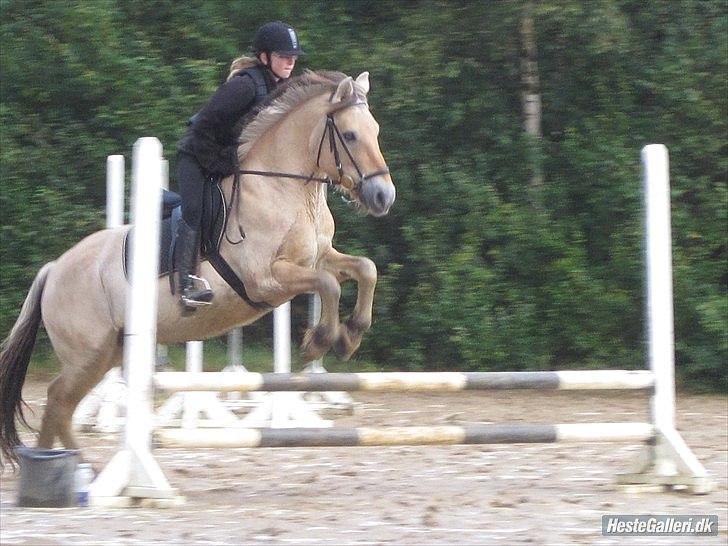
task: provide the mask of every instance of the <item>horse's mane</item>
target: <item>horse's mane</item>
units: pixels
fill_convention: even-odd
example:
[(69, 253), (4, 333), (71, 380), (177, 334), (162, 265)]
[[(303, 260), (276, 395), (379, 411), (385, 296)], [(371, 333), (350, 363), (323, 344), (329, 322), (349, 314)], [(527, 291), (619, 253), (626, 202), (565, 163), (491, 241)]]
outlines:
[[(271, 92), (249, 115), (239, 137), (238, 154), (240, 162), (245, 157), (257, 140), (261, 137), (274, 125), (288, 114), (306, 101), (325, 92), (333, 93), (337, 88), (340, 82), (348, 76), (344, 73), (333, 71), (310, 71), (306, 70), (302, 75), (291, 78)], [(365, 93), (355, 84), (355, 92), (360, 100), (366, 101)]]

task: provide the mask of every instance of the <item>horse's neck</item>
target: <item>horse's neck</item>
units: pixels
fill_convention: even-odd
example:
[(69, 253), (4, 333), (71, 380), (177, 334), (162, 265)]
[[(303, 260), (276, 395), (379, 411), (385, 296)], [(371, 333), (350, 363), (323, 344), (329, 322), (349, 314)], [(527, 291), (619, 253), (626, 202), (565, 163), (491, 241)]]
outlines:
[[(311, 135), (317, 125), (315, 120), (323, 118), (323, 114), (315, 114), (308, 112), (295, 112), (261, 138), (248, 153), (241, 163), (241, 169), (303, 176), (318, 175), (318, 169), (311, 145)], [(317, 200), (319, 193), (319, 183), (297, 178), (278, 177), (271, 175), (258, 180), (259, 191), (269, 191), (271, 198), (278, 198), (283, 193), (287, 198), (298, 199), (304, 204)]]
[[(319, 225), (330, 223), (331, 214), (327, 204), (326, 187), (317, 181), (276, 176), (273, 172), (302, 176), (319, 175), (312, 143), (312, 132), (323, 132), (323, 125), (316, 122), (325, 118), (324, 113), (310, 112), (295, 112), (260, 138), (241, 161), (240, 170), (258, 171), (270, 174), (241, 175), (240, 195), (232, 202), (233, 207), (229, 222), (236, 223), (239, 219), (243, 225), (247, 224), (267, 230), (266, 234), (272, 240), (288, 231), (291, 221), (307, 221), (319, 231)], [(233, 176), (225, 181), (224, 191), (227, 196), (233, 197)]]

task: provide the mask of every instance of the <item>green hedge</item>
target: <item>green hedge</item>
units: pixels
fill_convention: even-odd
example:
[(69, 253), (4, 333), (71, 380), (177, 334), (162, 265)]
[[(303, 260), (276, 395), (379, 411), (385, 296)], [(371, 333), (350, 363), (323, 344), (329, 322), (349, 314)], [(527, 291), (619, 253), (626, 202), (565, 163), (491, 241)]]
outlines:
[[(533, 2), (543, 114), (541, 141), (525, 137), (521, 126), (519, 24), (528, 2), (366, 1), (329, 2), (85, 0), (81, 2), (0, 1), (0, 166), (2, 175), (0, 253), (0, 332), (8, 332), (36, 269), (103, 224), (105, 156), (114, 152), (128, 155), (137, 137), (156, 134), (162, 141), (174, 168), (174, 148), (187, 120), (225, 77), (229, 61), (244, 51), (259, 23), (278, 17), (297, 26), (308, 54), (301, 67), (371, 72), (371, 107), (381, 126), (381, 144), (397, 186), (398, 202), (385, 219), (360, 218), (332, 197), (338, 228), (335, 243), (344, 251), (372, 256), (380, 270), (373, 328), (359, 354), (383, 367), (414, 369), (509, 370), (616, 367), (637, 368), (644, 366), (644, 312), (639, 151), (646, 143), (661, 142), (670, 147), (671, 161), (677, 362), (679, 378), (693, 388), (728, 391), (726, 228), (728, 14), (724, 0), (654, 2), (605, 0)], [(534, 164), (544, 173), (542, 187), (528, 189)], [(262, 325), (248, 329), (252, 340), (269, 335)], [(297, 336), (302, 328), (303, 303), (298, 303)], [(353, 291), (347, 290), (343, 305), (351, 305)]]

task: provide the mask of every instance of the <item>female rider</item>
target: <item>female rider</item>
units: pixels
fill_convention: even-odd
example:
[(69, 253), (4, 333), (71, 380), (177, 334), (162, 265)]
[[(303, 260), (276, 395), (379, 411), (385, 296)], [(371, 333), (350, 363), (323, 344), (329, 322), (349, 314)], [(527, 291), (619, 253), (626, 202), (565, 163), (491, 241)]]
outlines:
[(182, 219), (179, 224), (174, 254), (174, 263), (177, 270), (181, 302), (187, 309), (211, 303), (213, 294), (204, 281), (196, 276), (200, 243), (200, 228), (204, 185), (209, 180), (233, 174), (237, 168), (237, 148), (241, 119), (283, 80), (290, 76), (298, 57), (303, 54), (296, 32), (292, 27), (279, 21), (265, 23), (257, 31), (252, 44), (255, 58), (242, 57), (232, 62), (230, 74), (207, 103), (188, 123), (188, 129), (178, 145), (177, 180), (182, 203)]

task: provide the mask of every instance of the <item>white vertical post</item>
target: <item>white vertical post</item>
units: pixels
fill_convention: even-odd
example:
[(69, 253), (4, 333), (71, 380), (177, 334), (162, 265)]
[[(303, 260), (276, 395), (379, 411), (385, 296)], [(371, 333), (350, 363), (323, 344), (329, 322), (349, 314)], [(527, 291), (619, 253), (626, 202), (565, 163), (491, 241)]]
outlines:
[(203, 372), (203, 341), (190, 341), (186, 343), (186, 372)]
[[(223, 368), (222, 372), (248, 372), (243, 363), (243, 327), (236, 327), (228, 332), (227, 339), (227, 365)], [(225, 402), (226, 406), (249, 407), (259, 403), (264, 395), (259, 392), (244, 393), (238, 392), (223, 393), (222, 398)]]
[(291, 319), (290, 312), (290, 302), (287, 302), (274, 309), (274, 373), (290, 373), (291, 369), (291, 334), (290, 323)]
[(161, 195), (161, 143), (155, 138), (141, 138), (134, 145), (134, 155), (131, 212), (134, 224), (134, 232), (131, 243), (130, 290), (128, 294), (124, 335), (124, 367), (127, 371), (129, 393), (127, 411), (126, 447), (133, 450), (147, 451), (151, 448), (152, 402), (152, 376), (154, 372), (157, 310), (158, 279), (159, 214)]
[[(315, 328), (321, 320), (321, 299), (318, 293), (315, 293), (310, 296), (309, 313), (309, 328)], [(321, 358), (310, 363), (310, 368), (323, 371), (323, 359)]]
[[(291, 319), (290, 310), (290, 301), (274, 308), (274, 373), (291, 373), (291, 342), (290, 337), (291, 333), (290, 324)], [(300, 395), (296, 393), (275, 392), (271, 394), (271, 427), (282, 427), (291, 426), (290, 419), (295, 399)]]
[(111, 228), (124, 225), (124, 192), (125, 164), (123, 155), (109, 155), (107, 159), (106, 184), (107, 197), (106, 202), (106, 227)]
[(631, 486), (688, 486), (695, 494), (704, 494), (711, 490), (712, 484), (705, 469), (675, 428), (676, 415), (674, 367), (674, 339), (669, 169), (668, 151), (664, 145), (653, 144), (643, 147), (641, 155), (643, 170), (643, 188), (645, 204), (646, 312), (646, 331), (649, 365), (654, 377), (654, 391), (651, 401), (652, 423), (655, 429), (656, 439), (654, 445), (648, 445), (636, 462), (635, 470), (619, 476), (620, 483)]
[(232, 368), (240, 366), (243, 366), (242, 348), (243, 344), (243, 331), (241, 327), (236, 327), (228, 333), (227, 344), (227, 349), (228, 365)]
[[(157, 344), (156, 362), (157, 368), (160, 369), (169, 366), (169, 358), (168, 347), (165, 345)], [(162, 159), (162, 181), (161, 179), (162, 189), (167, 190), (169, 189), (169, 163), (166, 159)]]
[(155, 363), (158, 281), (158, 259), (162, 171), (162, 146), (158, 139), (149, 137), (140, 139), (134, 144), (132, 198), (131, 209), (134, 232), (131, 242), (130, 286), (127, 295), (124, 331), (124, 366), (127, 371), (127, 416), (122, 450), (118, 452), (90, 487), (91, 500), (95, 504), (105, 504), (109, 498), (174, 498), (175, 494), (151, 452), (153, 417), (153, 397), (152, 380)]
[(671, 230), (670, 217), (669, 161), (667, 148), (659, 143), (643, 147), (642, 156), (644, 177), (645, 215), (645, 231), (647, 302), (646, 301), (648, 354), (650, 368), (655, 376), (655, 390), (652, 402), (653, 423), (659, 428), (673, 429), (675, 424), (674, 337), (673, 314)]

